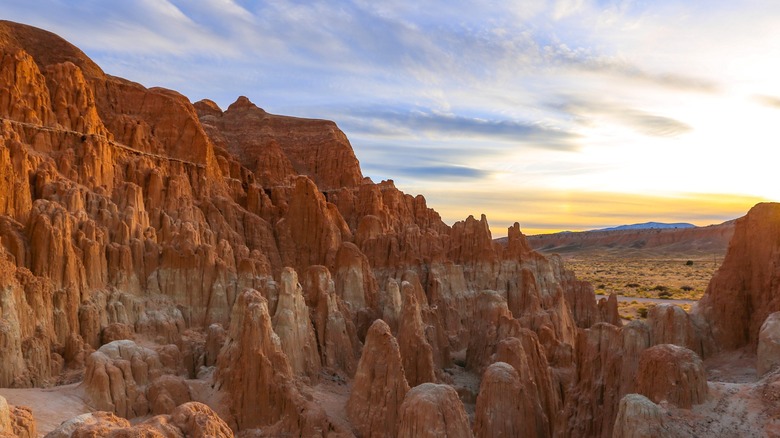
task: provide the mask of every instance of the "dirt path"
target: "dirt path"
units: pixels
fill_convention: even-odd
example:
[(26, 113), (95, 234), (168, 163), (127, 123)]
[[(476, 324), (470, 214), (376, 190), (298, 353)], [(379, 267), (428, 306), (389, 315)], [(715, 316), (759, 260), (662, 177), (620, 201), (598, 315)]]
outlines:
[[(681, 299), (679, 300), (667, 299), (649, 298), (633, 297), (618, 295), (617, 298), (619, 302), (628, 302), (637, 301), (638, 303), (671, 304), (677, 304), (681, 305), (686, 304), (690, 304), (692, 305), (698, 302), (697, 300), (685, 300)], [(607, 298), (604, 296), (596, 295), (597, 300), (601, 298)]]
[(64, 421), (92, 410), (84, 402), (82, 389), (78, 387), (79, 383), (67, 385), (51, 388), (38, 388), (20, 389), (0, 388), (0, 395), (6, 398), (9, 404), (27, 406), (33, 408), (33, 415), (35, 419), (38, 436), (42, 437), (57, 427)]

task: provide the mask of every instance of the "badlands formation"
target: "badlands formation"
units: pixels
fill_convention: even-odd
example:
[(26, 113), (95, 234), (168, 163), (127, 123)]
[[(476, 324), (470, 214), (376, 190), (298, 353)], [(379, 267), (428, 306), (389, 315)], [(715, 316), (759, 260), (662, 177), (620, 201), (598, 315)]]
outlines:
[[(770, 436), (780, 434), (780, 309), (780, 205), (759, 204), (737, 223), (726, 259), (694, 314), (658, 305), (645, 320), (622, 325), (614, 298), (596, 301), (592, 286), (576, 279), (557, 256), (545, 257), (532, 250), (516, 223), (504, 243), (493, 242), (485, 216), (446, 225), (421, 196), (405, 195), (389, 181), (375, 183), (364, 177), (346, 136), (331, 122), (270, 115), (242, 96), (224, 111), (208, 100), (194, 103), (172, 90), (150, 88), (106, 74), (78, 49), (50, 32), (0, 21), (0, 388), (0, 436), (159, 437), (299, 436), (304, 437), (622, 437)], [(83, 401), (84, 413), (52, 423), (50, 405), (63, 397)]]

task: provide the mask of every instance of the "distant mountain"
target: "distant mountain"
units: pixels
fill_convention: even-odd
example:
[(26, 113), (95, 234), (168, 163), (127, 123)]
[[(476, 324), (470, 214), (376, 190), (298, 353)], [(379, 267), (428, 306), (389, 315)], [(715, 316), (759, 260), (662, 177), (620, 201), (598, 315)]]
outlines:
[(695, 228), (696, 226), (692, 224), (688, 223), (671, 223), (649, 222), (637, 224), (623, 225), (614, 227), (592, 230), (593, 231), (612, 231), (629, 230), (652, 229), (674, 229)]
[[(734, 221), (729, 221), (721, 224), (702, 227), (697, 227), (690, 224), (662, 224), (650, 222), (645, 224), (628, 225), (611, 229), (576, 232), (564, 232), (551, 234), (527, 236), (528, 243), (535, 249), (545, 254), (555, 253), (568, 254), (599, 252), (605, 251), (616, 254), (633, 255), (658, 253), (663, 254), (691, 255), (702, 254), (725, 254), (729, 242), (734, 232)], [(497, 239), (498, 243), (502, 243), (501, 239)]]

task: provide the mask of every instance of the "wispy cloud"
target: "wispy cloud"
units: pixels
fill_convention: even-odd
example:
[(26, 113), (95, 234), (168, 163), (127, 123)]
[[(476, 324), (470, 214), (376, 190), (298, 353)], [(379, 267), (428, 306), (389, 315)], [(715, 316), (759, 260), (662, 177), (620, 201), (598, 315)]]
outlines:
[(712, 93), (719, 91), (721, 86), (711, 79), (671, 72), (657, 72), (648, 70), (619, 57), (604, 55), (585, 48), (573, 49), (562, 43), (557, 45), (549, 45), (544, 47), (543, 52), (550, 64), (568, 67), (588, 72), (599, 73), (615, 76), (643, 83), (685, 91)]
[(772, 108), (780, 109), (780, 97), (776, 96), (764, 95), (757, 95), (753, 97), (755, 101), (765, 106)]
[(500, 141), (540, 148), (564, 151), (573, 151), (577, 149), (578, 134), (537, 123), (515, 120), (482, 118), (415, 110), (399, 111), (390, 111), (378, 108), (348, 110), (344, 126), (356, 132), (383, 137), (417, 137), (450, 138), (478, 138), (485, 141)]
[(398, 177), (407, 177), (418, 180), (447, 181), (451, 181), (482, 180), (491, 176), (495, 172), (471, 167), (446, 164), (421, 166), (413, 164), (411, 165), (379, 165), (373, 164), (371, 168), (378, 171)]
[(572, 114), (582, 123), (587, 124), (593, 123), (593, 119), (597, 117), (605, 117), (612, 123), (619, 123), (647, 136), (662, 137), (673, 137), (684, 134), (693, 130), (691, 125), (671, 117), (651, 113), (610, 102), (606, 98), (587, 96), (580, 97), (570, 96), (559, 96), (558, 101), (547, 105), (552, 108)]

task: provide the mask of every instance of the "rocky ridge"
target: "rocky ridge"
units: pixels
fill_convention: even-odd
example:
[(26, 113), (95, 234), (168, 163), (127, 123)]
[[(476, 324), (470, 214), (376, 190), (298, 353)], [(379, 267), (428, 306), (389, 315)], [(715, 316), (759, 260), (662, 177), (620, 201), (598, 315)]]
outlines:
[[(423, 197), (404, 194), (390, 181), (375, 183), (364, 177), (346, 136), (331, 122), (270, 115), (243, 96), (224, 111), (211, 101), (192, 102), (174, 91), (144, 86), (106, 74), (79, 50), (52, 33), (3, 20), (0, 27), (0, 281), (0, 387), (46, 387), (80, 380), (84, 395), (99, 411), (72, 420), (51, 433), (113, 436), (165, 434), (194, 436), (271, 435), (306, 436), (491, 436), (499, 433), (546, 437), (610, 436), (622, 432), (637, 414), (656, 419), (667, 407), (634, 395), (655, 379), (643, 366), (655, 345), (676, 344), (690, 351), (677, 369), (697, 383), (676, 409), (692, 413), (721, 396), (702, 397), (700, 367), (691, 375), (684, 364), (719, 353), (715, 346), (757, 348), (762, 320), (778, 309), (772, 292), (776, 240), (753, 237), (774, 234), (776, 207), (761, 207), (738, 222), (729, 255), (703, 302), (701, 315), (734, 318), (745, 316), (743, 304), (727, 310), (724, 291), (743, 297), (752, 294), (762, 310), (734, 331), (696, 315), (658, 310), (645, 323), (636, 321), (622, 327), (615, 302), (597, 303), (591, 285), (576, 279), (557, 256), (546, 257), (534, 251), (516, 223), (502, 244), (493, 241), (485, 215), (446, 225)], [(1, 432), (12, 424), (29, 424), (29, 411), (0, 411)], [(769, 372), (753, 395), (771, 403), (775, 374)], [(744, 287), (745, 271), (753, 285), (770, 286), (767, 293)], [(674, 430), (676, 423), (663, 417), (658, 430)], [(347, 386), (349, 396), (327, 390), (333, 386)], [(127, 419), (155, 415), (131, 427)], [(325, 399), (335, 405), (324, 407), (313, 401)]]

